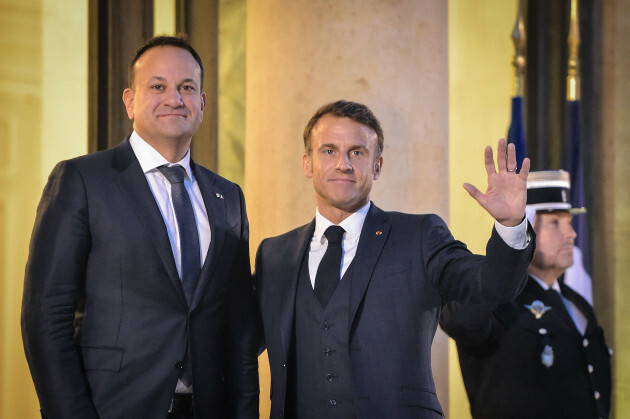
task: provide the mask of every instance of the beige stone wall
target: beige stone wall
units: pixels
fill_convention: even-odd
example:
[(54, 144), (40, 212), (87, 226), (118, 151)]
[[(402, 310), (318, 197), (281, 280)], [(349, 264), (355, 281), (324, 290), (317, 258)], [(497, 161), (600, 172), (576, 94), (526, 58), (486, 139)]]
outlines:
[(342, 2), (301, 0), (289, 2), (272, 1), (248, 3), (247, 47), (246, 188), (252, 227), (252, 249), (264, 237), (278, 234), (309, 221), (314, 215), (315, 204), (311, 185), (301, 172), (302, 134), (304, 125), (320, 105), (342, 98), (367, 103), (381, 120), (385, 133), (384, 170), (371, 196), (382, 208), (421, 212), (432, 211), (447, 216), (448, 106), (446, 16), (446, 2), (427, 0), (413, 2), (393, 1)]

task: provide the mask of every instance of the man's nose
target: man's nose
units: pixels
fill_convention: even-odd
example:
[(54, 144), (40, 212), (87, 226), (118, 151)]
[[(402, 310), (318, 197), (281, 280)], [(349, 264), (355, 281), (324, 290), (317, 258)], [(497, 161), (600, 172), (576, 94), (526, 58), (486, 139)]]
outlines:
[(353, 170), (352, 169), (352, 165), (350, 159), (350, 157), (346, 154), (342, 153), (341, 152), (338, 160), (337, 163), (337, 169), (343, 171)]
[(168, 95), (167, 100), (167, 104), (173, 107), (179, 107), (183, 105), (183, 98), (181, 93), (178, 88), (173, 88), (168, 90), (167, 95)]

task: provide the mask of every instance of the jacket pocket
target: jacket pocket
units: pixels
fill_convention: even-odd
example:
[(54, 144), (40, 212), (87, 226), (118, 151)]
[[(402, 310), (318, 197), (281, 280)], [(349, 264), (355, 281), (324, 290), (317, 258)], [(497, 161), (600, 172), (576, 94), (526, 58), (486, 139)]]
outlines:
[(434, 392), (427, 390), (408, 387), (401, 387), (401, 394), (403, 402), (408, 406), (419, 407), (433, 410), (443, 416), (443, 413), (436, 395)]
[(124, 354), (124, 349), (115, 347), (91, 346), (81, 346), (81, 350), (84, 368), (87, 370), (119, 372), (121, 367), (123, 354)]

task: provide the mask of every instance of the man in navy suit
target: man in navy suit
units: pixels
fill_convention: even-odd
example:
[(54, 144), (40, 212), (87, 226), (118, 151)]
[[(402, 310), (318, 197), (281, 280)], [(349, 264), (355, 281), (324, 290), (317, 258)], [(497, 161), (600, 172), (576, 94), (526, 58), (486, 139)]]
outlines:
[(175, 37), (156, 37), (141, 47), (129, 65), (129, 87), (122, 93), (125, 107), (135, 129), (129, 138), (115, 148), (59, 163), (51, 174), (38, 208), (26, 271), (22, 309), (22, 328), (24, 348), (44, 417), (49, 418), (237, 418), (258, 417), (257, 332), (257, 309), (250, 269), (248, 247), (249, 229), (242, 190), (235, 184), (194, 163), (190, 157), (190, 143), (201, 122), (206, 101), (201, 58), (185, 40)]
[(585, 211), (571, 207), (567, 199), (570, 187), (569, 173), (561, 170), (531, 172), (528, 181), (527, 213), (537, 235), (537, 246), (529, 270), (529, 278), (524, 289), (513, 303), (473, 305), (450, 303), (444, 311), (439, 325), (456, 341), (462, 374), (470, 404), (472, 415), (475, 419), (562, 418), (588, 419), (608, 417), (611, 403), (611, 376), (610, 353), (592, 307), (583, 297), (562, 282), (562, 275), (573, 263), (573, 250), (576, 234), (572, 227), (572, 214)]
[(433, 418), (443, 416), (432, 378), (430, 351), (442, 307), (447, 301), (488, 302), (508, 302), (518, 294), (526, 278), (526, 270), (533, 252), (533, 232), (528, 230), (525, 218), (526, 185), (530, 161), (526, 158), (518, 175), (514, 148), (500, 139), (497, 152), (497, 171), (490, 146), (484, 153), (489, 186), (485, 194), (467, 183), (464, 187), (496, 220), (485, 257), (470, 253), (464, 244), (455, 240), (442, 220), (436, 215), (415, 215), (383, 211), (370, 202), (369, 193), (382, 168), (383, 133), (378, 121), (365, 105), (340, 100), (317, 110), (304, 130), (303, 172), (313, 181), (317, 204), (316, 217), (311, 223), (261, 243), (256, 256), (256, 280), (271, 371), (271, 418)]

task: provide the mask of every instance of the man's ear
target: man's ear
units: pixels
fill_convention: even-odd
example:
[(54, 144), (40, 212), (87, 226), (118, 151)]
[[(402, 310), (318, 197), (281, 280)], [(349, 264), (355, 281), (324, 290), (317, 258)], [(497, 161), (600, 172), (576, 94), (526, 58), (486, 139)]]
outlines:
[(306, 177), (308, 178), (312, 178), (313, 174), (312, 165), (312, 156), (305, 154), (304, 153), (303, 158), (303, 171)]
[(130, 88), (126, 88), (123, 92), (123, 100), (127, 113), (129, 119), (132, 120), (134, 119), (134, 106), (135, 92), (134, 90)]
[(382, 156), (377, 159), (376, 159), (374, 163), (373, 174), (373, 179), (375, 180), (379, 178), (381, 172), (383, 161), (383, 160)]
[(207, 102), (207, 97), (205, 92), (202, 92), (201, 95), (201, 111), (203, 112), (204, 108), (205, 109)]

